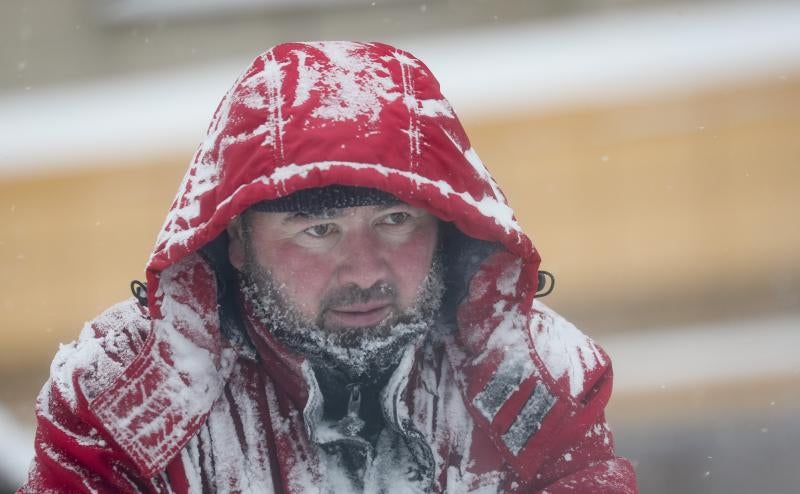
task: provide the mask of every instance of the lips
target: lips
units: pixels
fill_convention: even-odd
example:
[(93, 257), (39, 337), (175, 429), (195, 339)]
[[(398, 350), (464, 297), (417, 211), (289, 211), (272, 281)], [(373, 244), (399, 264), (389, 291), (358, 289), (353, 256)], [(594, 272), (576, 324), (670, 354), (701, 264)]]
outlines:
[(326, 314), (336, 320), (339, 325), (350, 327), (369, 326), (377, 324), (386, 318), (390, 313), (392, 309), (391, 303), (385, 302), (372, 302), (363, 304), (355, 304), (329, 309)]

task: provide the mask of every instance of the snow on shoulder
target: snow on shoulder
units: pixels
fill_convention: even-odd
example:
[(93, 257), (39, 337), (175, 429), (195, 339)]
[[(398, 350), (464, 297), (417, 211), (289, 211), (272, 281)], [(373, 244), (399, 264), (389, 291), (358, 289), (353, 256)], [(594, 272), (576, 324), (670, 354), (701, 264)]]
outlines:
[(76, 391), (73, 386), (73, 377), (79, 374), (80, 391), (89, 401), (109, 387), (124, 370), (127, 364), (132, 361), (144, 342), (144, 337), (149, 327), (149, 323), (137, 306), (135, 300), (132, 298), (114, 305), (84, 326), (77, 340), (68, 344), (62, 344), (51, 365), (51, 379), (61, 390), (68, 390), (61, 394), (71, 401), (71, 406), (76, 407)]
[(592, 340), (564, 318), (537, 300), (534, 303), (530, 329), (535, 349), (553, 378), (557, 380), (568, 375), (570, 394), (574, 397), (580, 396), (584, 390), (586, 373), (593, 370), (598, 366), (607, 364), (605, 356)]

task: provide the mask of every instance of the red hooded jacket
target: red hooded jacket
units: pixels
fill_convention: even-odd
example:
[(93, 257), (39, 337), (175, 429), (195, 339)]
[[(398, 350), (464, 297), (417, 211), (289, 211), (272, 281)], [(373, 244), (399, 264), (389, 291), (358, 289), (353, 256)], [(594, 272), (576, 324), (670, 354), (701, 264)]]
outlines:
[(255, 337), (251, 346), (226, 333), (220, 311), (218, 273), (201, 250), (223, 234), (230, 221), (254, 203), (285, 196), (302, 189), (337, 184), (377, 188), (427, 210), (471, 239), (498, 247), (479, 260), (456, 310), (457, 330), (446, 338), (409, 345), (381, 395), (384, 417), (396, 440), (375, 452), (364, 490), (392, 492), (443, 492), (636, 493), (635, 477), (629, 461), (616, 457), (603, 413), (613, 385), (610, 361), (603, 351), (573, 326), (535, 299), (540, 257), (480, 159), (427, 66), (410, 54), (379, 43), (326, 42), (282, 44), (257, 57), (222, 100), (168, 215), (147, 268), (147, 304), (140, 305), (133, 299), (116, 305), (85, 326), (77, 342), (61, 347), (37, 404), (36, 456), (24, 492), (330, 492), (339, 486), (321, 459), (320, 446), (329, 434), (320, 427), (320, 392), (308, 363), (271, 340)]

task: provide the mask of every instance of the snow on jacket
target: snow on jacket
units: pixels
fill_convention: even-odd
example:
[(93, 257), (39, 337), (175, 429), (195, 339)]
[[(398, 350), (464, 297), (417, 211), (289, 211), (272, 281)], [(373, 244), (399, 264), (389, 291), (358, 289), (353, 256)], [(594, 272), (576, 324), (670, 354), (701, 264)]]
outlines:
[(120, 303), (86, 325), (77, 342), (61, 347), (37, 404), (36, 456), (23, 492), (327, 492), (342, 488), (321, 452), (331, 435), (321, 422), (321, 394), (309, 364), (266, 337), (253, 339), (252, 346), (227, 332), (220, 313), (217, 272), (200, 249), (221, 236), (230, 221), (255, 202), (282, 197), (302, 189), (337, 184), (378, 188), (425, 209), (472, 239), (500, 246), (479, 264), (457, 309), (455, 333), (409, 346), (380, 397), (387, 428), (368, 461), (365, 492), (444, 492), (635, 493), (635, 477), (629, 462), (614, 455), (612, 437), (603, 417), (612, 386), (611, 363), (602, 350), (573, 326), (535, 299), (540, 258), (471, 144), (428, 67), (410, 54), (379, 43), (324, 42), (282, 44), (256, 58), (221, 101), (168, 215), (147, 267), (147, 303), (142, 307), (133, 299)]

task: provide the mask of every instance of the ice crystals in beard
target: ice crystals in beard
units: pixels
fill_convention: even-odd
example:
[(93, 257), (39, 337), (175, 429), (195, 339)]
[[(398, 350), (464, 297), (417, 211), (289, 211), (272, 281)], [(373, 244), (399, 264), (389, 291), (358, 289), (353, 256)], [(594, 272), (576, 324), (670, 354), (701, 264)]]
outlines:
[[(441, 303), (444, 287), (441, 258), (436, 254), (430, 270), (423, 283), (411, 308), (400, 313), (393, 313), (382, 322), (372, 327), (340, 328), (328, 330), (323, 327), (321, 315), (316, 321), (310, 321), (302, 316), (297, 308), (286, 299), (269, 271), (254, 262), (247, 262), (240, 283), (243, 294), (253, 309), (256, 317), (262, 324), (256, 331), (266, 330), (290, 350), (309, 359), (312, 366), (342, 372), (350, 382), (373, 382), (397, 364), (402, 348), (422, 336), (434, 325)], [(342, 304), (370, 301), (377, 297), (384, 300), (388, 295), (393, 298), (394, 288), (385, 282), (366, 289), (352, 287), (333, 294), (323, 305)]]

